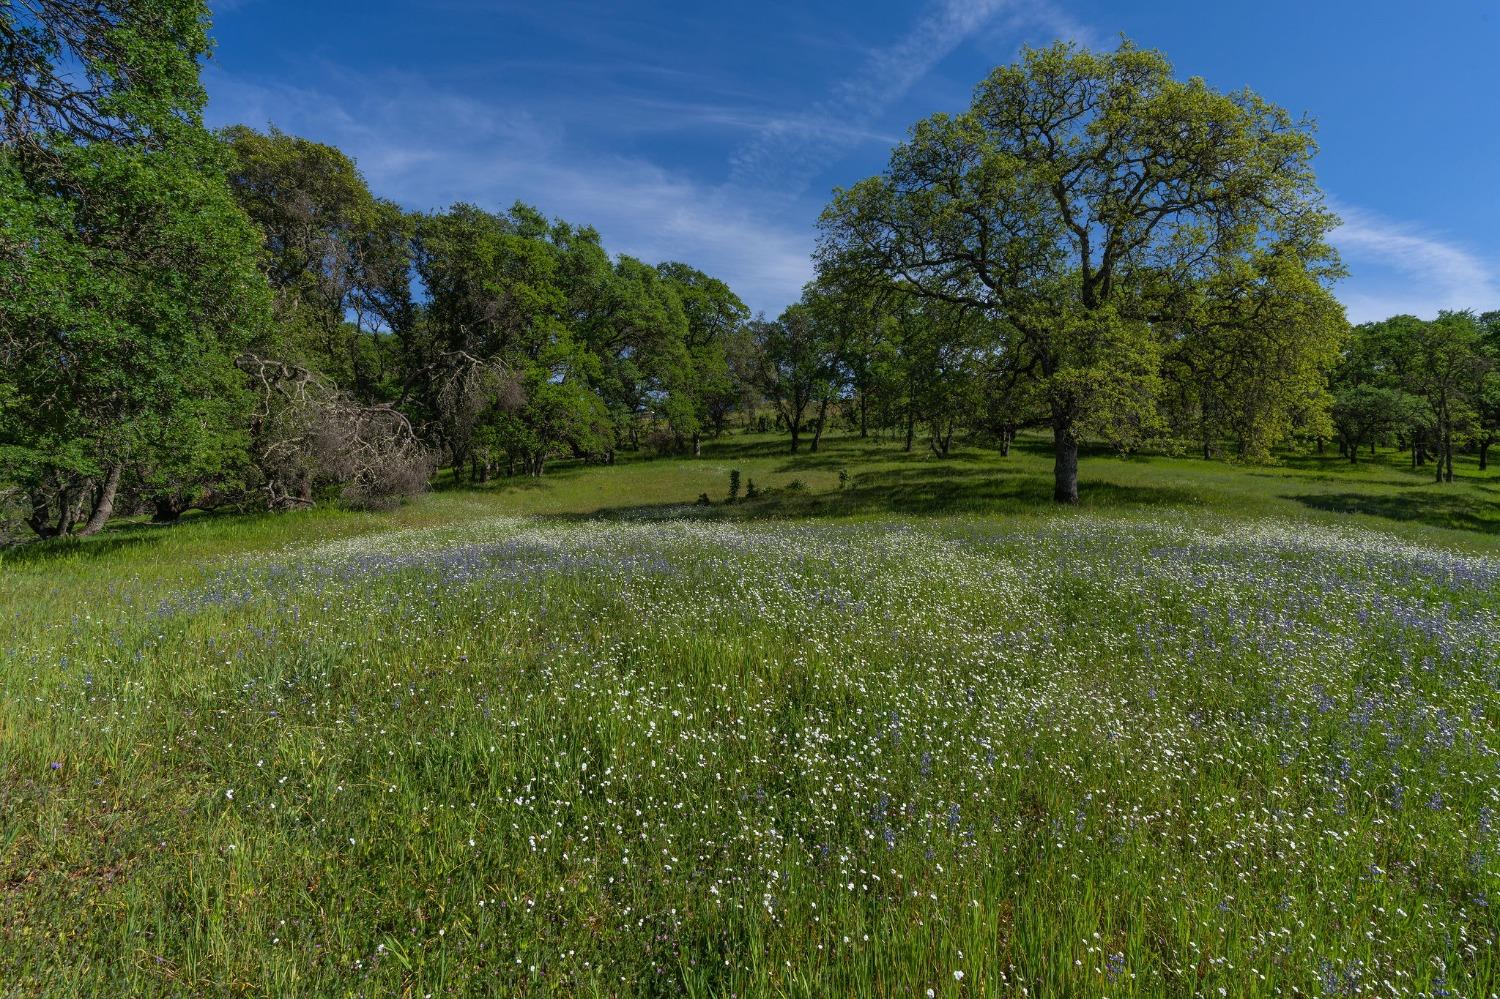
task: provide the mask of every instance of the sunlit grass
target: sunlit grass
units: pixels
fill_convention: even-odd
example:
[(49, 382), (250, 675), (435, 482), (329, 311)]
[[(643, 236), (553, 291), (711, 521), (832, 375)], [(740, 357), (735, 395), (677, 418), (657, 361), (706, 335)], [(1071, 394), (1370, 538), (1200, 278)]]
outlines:
[[(1432, 487), (1391, 458), (1375, 467), (1239, 468), (1175, 459), (1090, 461), (1082, 511), (1051, 511), (1042, 450), (941, 462), (844, 439), (794, 461), (757, 439), (723, 442), (702, 461), (632, 462), (477, 490), (445, 489), (395, 512), (196, 518), (169, 530), (133, 525), (83, 546), (25, 551), (0, 568), (0, 995), (1086, 995), (1490, 995), (1499, 988), (1500, 586), (1485, 479)], [(753, 503), (694, 507), (699, 492), (723, 500), (731, 467), (772, 493)]]

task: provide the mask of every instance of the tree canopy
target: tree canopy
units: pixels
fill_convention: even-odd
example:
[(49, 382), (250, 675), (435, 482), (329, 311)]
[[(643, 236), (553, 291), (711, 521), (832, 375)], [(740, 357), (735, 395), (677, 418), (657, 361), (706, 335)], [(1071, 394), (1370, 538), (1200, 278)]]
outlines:
[(1046, 49), (1027, 49), (1018, 63), (998, 68), (978, 88), (968, 112), (925, 119), (893, 153), (886, 173), (839, 192), (823, 216), (822, 258), (828, 266), (865, 268), (901, 282), (916, 295), (980, 313), (1004, 325), (1009, 335), (996, 343), (1009, 367), (1039, 381), (1047, 404), (1056, 452), (1056, 499), (1076, 502), (1078, 439), (1089, 432), (1132, 447), (1158, 429), (1156, 404), (1165, 349), (1184, 313), (1183, 294), (1265, 253), (1319, 281), (1332, 276), (1332, 252), (1323, 239), (1334, 223), (1313, 181), (1311, 127), (1248, 91), (1220, 94), (1200, 79), (1177, 81), (1165, 56), (1124, 43), (1114, 52), (1094, 53), (1060, 42)]

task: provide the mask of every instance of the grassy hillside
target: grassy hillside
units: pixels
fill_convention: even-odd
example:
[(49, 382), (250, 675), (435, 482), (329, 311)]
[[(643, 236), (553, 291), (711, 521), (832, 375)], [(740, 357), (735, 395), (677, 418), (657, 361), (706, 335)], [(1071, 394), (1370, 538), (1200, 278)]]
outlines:
[[(1081, 510), (1052, 510), (1047, 454), (1031, 444), (1009, 459), (968, 451), (947, 462), (846, 438), (792, 459), (767, 437), (719, 442), (703, 459), (560, 469), (542, 480), (443, 490), (390, 514), (319, 511), (279, 517), (198, 517), (170, 530), (130, 524), (89, 543), (20, 549), (0, 566), (0, 995), (1487, 995), (1500, 989), (1500, 826), (1500, 513), (1500, 477), (1435, 486), (1394, 457), (1352, 468), (1332, 457), (1265, 470), (1167, 458), (1087, 460)], [(723, 506), (732, 467), (770, 495)]]

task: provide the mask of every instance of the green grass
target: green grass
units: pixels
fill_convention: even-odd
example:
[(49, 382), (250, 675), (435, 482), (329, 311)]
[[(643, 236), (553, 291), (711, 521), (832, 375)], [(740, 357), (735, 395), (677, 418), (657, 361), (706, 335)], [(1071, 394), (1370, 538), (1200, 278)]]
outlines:
[[(170, 529), (127, 523), (90, 542), (19, 548), (0, 565), (0, 996), (63, 995), (1275, 995), (1493, 995), (1500, 986), (1500, 667), (1500, 479), (1463, 466), (1460, 482), (1439, 487), (1392, 455), (1358, 466), (1305, 456), (1269, 470), (1170, 458), (1086, 457), (1081, 508), (1052, 510), (1046, 448), (1029, 440), (1008, 459), (969, 450), (946, 462), (843, 436), (815, 455), (786, 456), (771, 437), (717, 441), (702, 459), (560, 467), (543, 480), (441, 490), (393, 512), (194, 517)], [(732, 467), (770, 493), (753, 502), (722, 505)]]

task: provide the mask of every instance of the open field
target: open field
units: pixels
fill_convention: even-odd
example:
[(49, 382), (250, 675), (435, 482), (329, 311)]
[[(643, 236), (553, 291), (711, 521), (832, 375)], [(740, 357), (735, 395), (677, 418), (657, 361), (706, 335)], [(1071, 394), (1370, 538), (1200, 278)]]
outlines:
[[(326, 510), (276, 517), (196, 517), (171, 530), (127, 524), (92, 541), (19, 549), (0, 564), (0, 995), (1329, 995), (1490, 996), (1500, 986), (1500, 478), (1460, 466), (1460, 482), (1438, 487), (1393, 454), (1352, 468), (1331, 455), (1262, 469), (1169, 458), (1085, 459), (1081, 509), (1052, 509), (1049, 456), (1028, 441), (1010, 459), (968, 450), (947, 463), (839, 437), (818, 455), (784, 456), (776, 438), (736, 438), (711, 445), (702, 460), (559, 468), (542, 480), (439, 491), (387, 515)], [(734, 506), (692, 507), (702, 491), (721, 502), (733, 467), (771, 494)]]

